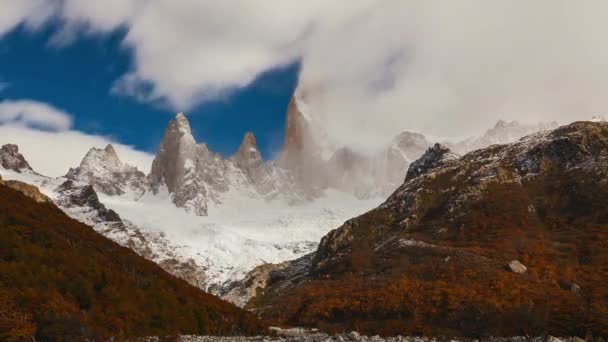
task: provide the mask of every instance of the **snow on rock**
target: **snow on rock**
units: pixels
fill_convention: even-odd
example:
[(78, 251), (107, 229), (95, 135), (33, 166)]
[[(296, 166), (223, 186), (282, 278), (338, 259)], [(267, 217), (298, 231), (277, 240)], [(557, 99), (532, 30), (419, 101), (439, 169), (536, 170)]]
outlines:
[(147, 187), (145, 174), (135, 167), (122, 163), (112, 145), (110, 144), (103, 149), (95, 148), (91, 148), (85, 156), (77, 168), (71, 168), (65, 177), (74, 181), (80, 182), (92, 185), (96, 191), (109, 195), (121, 195), (129, 192), (134, 193), (140, 196), (146, 191)]
[(5, 144), (0, 149), (0, 166), (5, 169), (10, 170), (17, 172), (32, 171), (32, 169), (29, 164), (25, 159), (19, 152), (18, 146), (13, 144)]
[(406, 182), (411, 179), (418, 177), (428, 172), (433, 169), (444, 165), (450, 161), (456, 160), (458, 156), (450, 151), (448, 148), (440, 144), (435, 144), (434, 146), (429, 148), (419, 159), (412, 163), (409, 166), (405, 180)]

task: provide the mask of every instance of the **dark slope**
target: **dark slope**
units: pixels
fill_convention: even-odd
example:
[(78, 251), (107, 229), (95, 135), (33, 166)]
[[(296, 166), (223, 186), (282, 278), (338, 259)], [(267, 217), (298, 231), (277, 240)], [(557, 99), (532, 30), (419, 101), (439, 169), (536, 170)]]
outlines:
[[(529, 136), (514, 144), (493, 146), (456, 158), (438, 147), (429, 150), (408, 174), (407, 181), (380, 207), (349, 221), (323, 238), (316, 253), (293, 262), (292, 266), (270, 273), (269, 286), (248, 304), (261, 315), (279, 324), (315, 326), (334, 331), (358, 330), (369, 334), (405, 334), (484, 336), (497, 335), (608, 335), (608, 123), (579, 122), (545, 133)], [(528, 267), (525, 273), (513, 273), (507, 265), (516, 259)]]
[(119, 338), (136, 336), (165, 335), (176, 333), (207, 334), (247, 334), (264, 332), (264, 327), (255, 317), (164, 272), (160, 267), (98, 234), (89, 227), (69, 218), (51, 203), (37, 203), (16, 190), (0, 185), (0, 340), (8, 340), (12, 337), (29, 337), (35, 335), (37, 340), (73, 340), (85, 337), (100, 340), (111, 336)]

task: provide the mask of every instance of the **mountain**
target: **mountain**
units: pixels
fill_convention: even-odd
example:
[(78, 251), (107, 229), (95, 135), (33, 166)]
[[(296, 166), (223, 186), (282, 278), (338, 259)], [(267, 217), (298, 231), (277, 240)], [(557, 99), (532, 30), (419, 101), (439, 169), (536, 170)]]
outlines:
[(246, 305), (260, 316), (278, 324), (313, 326), (332, 331), (356, 330), (366, 334), (403, 335), (464, 336), (473, 337), (553, 334), (559, 336), (607, 335), (608, 331), (608, 276), (605, 266), (608, 261), (608, 143), (608, 123), (577, 122), (554, 130), (532, 134), (512, 144), (494, 145), (457, 157), (444, 146), (436, 145), (410, 166), (404, 183), (379, 207), (350, 220), (324, 237), (315, 252), (272, 270), (256, 273), (257, 295)]
[(522, 137), (530, 134), (554, 129), (558, 127), (557, 122), (543, 122), (536, 124), (522, 124), (517, 121), (512, 121), (508, 122), (500, 119), (493, 128), (487, 130), (482, 136), (466, 139), (462, 141), (454, 143), (448, 143), (447, 145), (457, 153), (463, 154), (475, 150), (497, 144), (503, 144), (515, 142)]
[(0, 184), (0, 339), (5, 340), (95, 340), (120, 339), (149, 336), (167, 336), (173, 334), (255, 334), (264, 332), (264, 326), (252, 315), (197, 289), (163, 271), (160, 267), (102, 236), (89, 227), (68, 217), (50, 202), (40, 203), (14, 189)]
[(109, 195), (122, 195), (129, 191), (140, 197), (146, 190), (147, 186), (145, 174), (133, 166), (122, 163), (112, 145), (110, 144), (103, 149), (91, 148), (82, 161), (79, 167), (70, 169), (65, 177), (74, 181), (85, 183), (91, 185), (97, 191)]
[[(402, 183), (408, 166), (435, 143), (420, 133), (403, 131), (375, 153), (363, 154), (347, 146), (337, 148), (333, 146), (321, 122), (306, 102), (306, 95), (296, 91), (286, 110), (285, 141), (276, 160), (263, 160), (252, 133), (245, 133), (239, 149), (232, 155), (226, 157), (212, 151), (203, 143), (195, 142), (188, 118), (180, 112), (169, 122), (150, 171), (147, 175), (120, 159), (113, 146), (91, 148), (78, 166), (70, 169), (65, 176), (54, 179), (35, 173), (15, 145), (7, 145), (0, 152), (3, 163), (0, 172), (5, 178), (35, 185), (71, 217), (91, 226), (98, 232), (144, 257), (155, 262), (168, 272), (214, 294), (226, 293), (256, 266), (295, 259), (314, 251), (321, 237), (351, 217), (358, 215), (376, 206)], [(234, 301), (243, 304), (248, 298), (242, 297)]]
[[(124, 219), (115, 211), (106, 207), (100, 200), (95, 187), (87, 182), (95, 180), (98, 185), (102, 180), (105, 185), (101, 189), (127, 189), (119, 187), (125, 184), (117, 181), (121, 179), (120, 174), (115, 178), (116, 174), (104, 172), (84, 173), (79, 172), (84, 168), (71, 169), (67, 176), (54, 179), (36, 173), (28, 168), (6, 169), (0, 168), (0, 172), (7, 178), (6, 185), (21, 191), (42, 202), (51, 201), (72, 218), (92, 227), (99, 233), (122, 245), (131, 249), (143, 257), (156, 263), (168, 272), (186, 281), (195, 286), (205, 289), (209, 280), (204, 266), (190, 257), (179, 253), (179, 246), (169, 240), (161, 233), (140, 228), (128, 220)], [(6, 148), (0, 149), (0, 158), (6, 158), (5, 154), (10, 150), (11, 156), (18, 160), (23, 161), (23, 165), (27, 164), (25, 157), (19, 153), (17, 148)], [(104, 150), (93, 148), (86, 156), (104, 154)], [(104, 168), (92, 165), (85, 169), (104, 170)], [(70, 180), (70, 174), (79, 176), (80, 181)], [(129, 203), (133, 203), (133, 197), (124, 194)], [(88, 160), (104, 160), (104, 158), (84, 158)], [(115, 187), (107, 187), (107, 184), (119, 185)], [(109, 198), (116, 198), (121, 196), (114, 195)], [(122, 166), (121, 170), (131, 168)]]

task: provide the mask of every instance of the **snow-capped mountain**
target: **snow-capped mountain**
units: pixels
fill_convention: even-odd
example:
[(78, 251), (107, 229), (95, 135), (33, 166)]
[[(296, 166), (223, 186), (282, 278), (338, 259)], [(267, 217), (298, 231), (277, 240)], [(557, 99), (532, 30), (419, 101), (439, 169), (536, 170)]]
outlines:
[(509, 121), (499, 120), (493, 128), (487, 130), (482, 136), (478, 137), (469, 138), (459, 142), (446, 144), (457, 153), (462, 154), (496, 144), (505, 144), (514, 142), (522, 137), (533, 133), (551, 130), (558, 127), (558, 122), (543, 122), (536, 124), (523, 124), (516, 121)]
[[(180, 112), (169, 122), (150, 171), (148, 175), (121, 160), (111, 144), (102, 149), (94, 147), (86, 154), (78, 167), (70, 168), (66, 176), (55, 179), (36, 174), (14, 144), (0, 148), (1, 174), (7, 180), (14, 179), (35, 185), (70, 216), (92, 226), (95, 230), (160, 265), (166, 270), (202, 288), (220, 293), (256, 266), (267, 263), (278, 263), (300, 257), (314, 250), (320, 238), (331, 229), (377, 205), (403, 183), (408, 166), (434, 144), (424, 134), (405, 131), (395, 137), (382, 149), (370, 155), (360, 153), (347, 146), (341, 148), (329, 147), (324, 131), (303, 98), (296, 94), (290, 101), (286, 115), (285, 142), (276, 161), (264, 161), (252, 133), (246, 133), (239, 148), (232, 156), (226, 157), (212, 151), (204, 144), (195, 142), (187, 116)], [(515, 124), (500, 123), (479, 139), (467, 141), (465, 149), (475, 145), (494, 143), (503, 139), (514, 139), (527, 130), (517, 128)]]
[[(260, 267), (250, 273), (244, 282), (230, 287), (232, 295), (253, 296), (246, 306), (261, 317), (277, 324), (304, 325), (321, 328), (329, 326), (339, 331), (357, 329), (368, 334), (410, 334), (434, 329), (442, 334), (455, 335), (470, 327), (479, 335), (522, 334), (537, 335), (549, 330), (564, 335), (580, 324), (595, 324), (597, 330), (607, 327), (603, 321), (592, 320), (603, 315), (608, 297), (605, 284), (608, 279), (605, 270), (608, 211), (605, 204), (608, 199), (608, 122), (576, 122), (550, 131), (534, 133), (510, 144), (494, 145), (459, 156), (437, 143), (409, 167), (405, 181), (381, 206), (350, 220), (324, 237), (315, 252), (294, 261)], [(481, 316), (494, 323), (494, 317), (505, 318), (518, 324), (479, 324)], [(589, 310), (591, 314), (581, 316), (581, 310)]]
[(120, 160), (112, 145), (108, 145), (103, 149), (92, 147), (82, 161), (79, 167), (70, 169), (65, 177), (79, 183), (80, 182), (91, 184), (96, 191), (109, 195), (121, 195), (131, 191), (141, 197), (147, 188), (146, 175), (135, 167), (128, 164), (123, 164)]

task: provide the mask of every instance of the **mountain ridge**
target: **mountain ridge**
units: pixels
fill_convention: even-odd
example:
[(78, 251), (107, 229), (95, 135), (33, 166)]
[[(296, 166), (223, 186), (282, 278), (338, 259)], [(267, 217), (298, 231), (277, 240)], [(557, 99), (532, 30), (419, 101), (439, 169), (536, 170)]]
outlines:
[(268, 284), (259, 288), (246, 306), (276, 324), (288, 324), (322, 328), (329, 331), (345, 331), (354, 329), (367, 334), (411, 334), (478, 337), (482, 336), (551, 334), (564, 335), (606, 334), (608, 323), (608, 293), (603, 285), (608, 279), (603, 265), (608, 259), (608, 212), (603, 204), (608, 200), (608, 123), (576, 122), (547, 132), (532, 134), (512, 144), (496, 145), (471, 152), (459, 158), (443, 158), (449, 151), (437, 145), (410, 167), (407, 179), (383, 204), (367, 213), (350, 220), (324, 237), (315, 252), (266, 273), (267, 277), (256, 282)]

